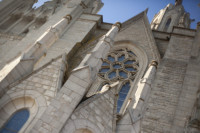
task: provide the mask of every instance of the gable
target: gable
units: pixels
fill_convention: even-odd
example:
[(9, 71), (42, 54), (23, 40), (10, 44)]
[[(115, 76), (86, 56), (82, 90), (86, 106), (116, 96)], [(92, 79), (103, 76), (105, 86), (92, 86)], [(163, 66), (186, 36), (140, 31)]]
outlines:
[(160, 59), (160, 55), (154, 39), (146, 13), (146, 11), (143, 12), (132, 18), (122, 24), (122, 28), (120, 32), (117, 35), (115, 39), (115, 42), (122, 41), (122, 40), (131, 42), (141, 48), (146, 52), (148, 59), (148, 64), (151, 60), (155, 60), (159, 61)]

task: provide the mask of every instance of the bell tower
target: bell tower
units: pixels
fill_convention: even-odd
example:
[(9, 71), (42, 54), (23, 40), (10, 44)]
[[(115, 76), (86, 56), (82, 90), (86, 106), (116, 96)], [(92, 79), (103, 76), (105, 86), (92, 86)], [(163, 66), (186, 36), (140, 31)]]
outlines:
[(190, 14), (187, 12), (185, 10), (182, 4), (182, 0), (175, 0), (175, 4), (168, 4), (165, 8), (160, 10), (154, 17), (151, 23), (151, 27), (153, 30), (157, 30), (167, 32), (171, 32), (173, 28), (173, 26), (176, 26), (186, 28), (190, 28), (190, 25), (193, 20), (190, 19)]

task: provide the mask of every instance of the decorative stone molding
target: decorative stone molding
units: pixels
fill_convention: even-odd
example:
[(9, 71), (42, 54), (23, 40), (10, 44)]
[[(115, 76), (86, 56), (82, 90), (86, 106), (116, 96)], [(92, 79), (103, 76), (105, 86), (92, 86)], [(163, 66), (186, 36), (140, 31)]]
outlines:
[(137, 119), (138, 115), (138, 114), (142, 114), (144, 112), (142, 112), (146, 102), (148, 99), (146, 98), (148, 98), (151, 91), (151, 86), (155, 77), (156, 69), (158, 63), (156, 61), (152, 61), (152, 62), (149, 67), (144, 76), (140, 81), (138, 85), (137, 92), (136, 90), (135, 97), (136, 95), (135, 100), (135, 102), (133, 107), (135, 111), (133, 112), (136, 112), (132, 115), (134, 115), (134, 118), (132, 119)]
[(122, 25), (120, 22), (115, 22), (117, 23), (113, 24), (113, 26), (117, 26), (119, 30), (121, 29)]
[(197, 29), (200, 28), (200, 22), (197, 22)]
[(191, 57), (193, 58), (197, 58), (199, 54), (199, 50), (200, 46), (199, 43), (200, 45), (200, 22), (198, 22), (197, 25), (196, 29), (196, 33), (194, 34), (196, 34), (194, 39), (192, 48), (191, 53)]
[(56, 37), (57, 40), (59, 37), (59, 30), (54, 27), (50, 27), (49, 31), (53, 33), (54, 33), (54, 34)]
[(113, 44), (114, 40), (108, 36), (104, 35), (100, 40), (101, 41), (103, 41), (111, 47), (113, 46), (110, 44)]
[(69, 22), (68, 22), (69, 24), (72, 19), (72, 16), (69, 14), (68, 14), (62, 18), (66, 18)]
[[(137, 57), (131, 50), (127, 49), (124, 48), (124, 49), (115, 50), (115, 51), (109, 53), (106, 59), (103, 59), (103, 63), (99, 73), (98, 76), (108, 82), (116, 81), (120, 80), (121, 81), (129, 79), (134, 79), (139, 67), (139, 61), (137, 58)], [(112, 78), (109, 78), (109, 74), (111, 73), (114, 72), (116, 73), (116, 77)], [(101, 72), (107, 69), (109, 69), (109, 71), (105, 72)], [(124, 74), (121, 76), (122, 72)], [(116, 61), (112, 61), (112, 59), (114, 60)]]
[(175, 0), (175, 6), (182, 5), (182, 0)]
[(155, 66), (157, 69), (158, 63), (158, 62), (154, 60), (150, 63), (149, 67), (150, 66)]

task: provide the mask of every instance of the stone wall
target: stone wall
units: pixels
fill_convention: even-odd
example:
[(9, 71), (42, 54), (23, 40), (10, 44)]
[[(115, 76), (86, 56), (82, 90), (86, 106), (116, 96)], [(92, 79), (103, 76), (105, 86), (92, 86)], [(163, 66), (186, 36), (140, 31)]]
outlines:
[(51, 99), (55, 97), (61, 86), (63, 75), (64, 70), (65, 72), (65, 64), (63, 64), (63, 61), (61, 57), (47, 64), (42, 68), (41, 68), (20, 81), (16, 82), (13, 86), (14, 87), (10, 87), (0, 100), (0, 127), (2, 127), (12, 115), (14, 113), (18, 110), (25, 108), (28, 108), (30, 111), (30, 116), (23, 128), (22, 131), (27, 132), (32, 128), (34, 124), (38, 121), (45, 110), (50, 103)]
[(104, 93), (94, 96), (80, 104), (76, 110), (73, 113), (66, 123), (64, 127), (61, 132), (62, 133), (72, 133), (77, 130), (83, 128), (84, 130), (84, 128), (88, 129), (92, 131), (92, 133), (110, 133), (115, 132), (115, 124), (116, 100), (117, 97), (116, 96), (115, 88), (110, 88), (112, 89)]
[(176, 133), (184, 132), (188, 121), (191, 115), (192, 111), (196, 98), (196, 93), (199, 87), (199, 82), (200, 76), (198, 64), (198, 58), (191, 59), (191, 51), (194, 39), (194, 36), (186, 35), (190, 32), (183, 32), (180, 35), (172, 33), (166, 52), (163, 59), (162, 59), (157, 71), (156, 76), (148, 103), (144, 117), (142, 121), (142, 130), (147, 133), (152, 132)]

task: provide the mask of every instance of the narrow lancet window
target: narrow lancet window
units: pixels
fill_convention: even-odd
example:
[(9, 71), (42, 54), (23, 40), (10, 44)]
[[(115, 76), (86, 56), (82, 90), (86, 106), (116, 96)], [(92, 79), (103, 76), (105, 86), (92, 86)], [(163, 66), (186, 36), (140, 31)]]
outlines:
[(164, 32), (165, 30), (167, 32), (171, 22), (171, 18), (169, 18), (166, 23), (164, 28)]
[(18, 133), (23, 126), (26, 122), (28, 120), (29, 116), (30, 115), (28, 110), (27, 109), (23, 109), (21, 110), (20, 110), (16, 112), (11, 116), (6, 124), (1, 128), (0, 133)]
[(122, 106), (125, 100), (130, 89), (130, 82), (126, 82), (122, 87), (119, 92), (119, 95), (117, 103), (117, 112), (119, 113)]
[(100, 89), (97, 90), (97, 92), (100, 92), (102, 90), (108, 90), (109, 86), (107, 83), (111, 84), (115, 82), (119, 82), (119, 84), (123, 84), (120, 89), (119, 87), (118, 93), (117, 108), (117, 113), (121, 114), (120, 113), (126, 108), (124, 108), (127, 103), (127, 96), (131, 87), (130, 87), (132, 83), (133, 83), (139, 68), (139, 61), (137, 57), (130, 49), (126, 48), (123, 48), (110, 52), (105, 60), (104, 58), (103, 61), (102, 66), (98, 74), (101, 82)]

